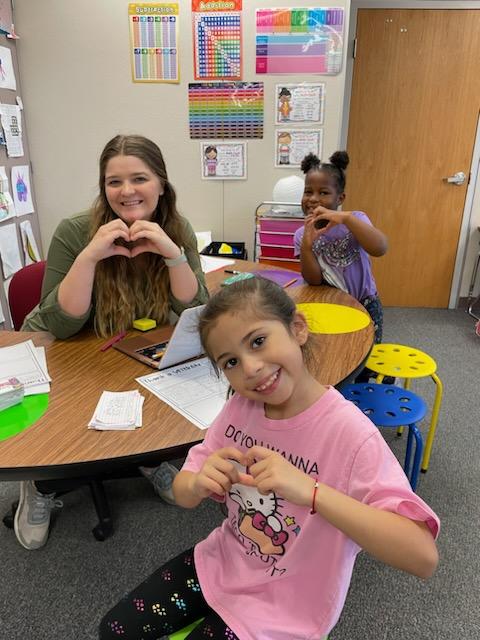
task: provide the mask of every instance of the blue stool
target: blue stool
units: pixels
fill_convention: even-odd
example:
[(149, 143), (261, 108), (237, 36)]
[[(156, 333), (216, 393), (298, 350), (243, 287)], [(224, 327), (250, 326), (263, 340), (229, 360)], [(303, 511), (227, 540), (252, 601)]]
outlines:
[[(409, 426), (404, 468), (405, 473), (409, 479), (412, 488), (415, 492), (417, 484), (423, 448), (423, 439), (416, 423), (425, 417), (427, 410), (425, 402), (418, 396), (410, 391), (394, 385), (390, 385), (366, 383), (347, 385), (340, 389), (345, 398), (353, 402), (378, 427), (384, 427), (397, 428), (401, 426)], [(413, 439), (415, 439), (415, 452), (411, 466), (411, 458)]]

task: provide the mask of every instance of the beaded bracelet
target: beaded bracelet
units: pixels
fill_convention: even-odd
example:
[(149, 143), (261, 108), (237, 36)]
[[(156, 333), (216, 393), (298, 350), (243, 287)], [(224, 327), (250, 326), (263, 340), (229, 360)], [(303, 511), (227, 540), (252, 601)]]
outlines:
[(315, 480), (314, 488), (313, 486), (312, 506), (310, 513), (312, 515), (316, 513), (315, 508), (315, 503), (317, 491), (319, 484), (317, 477)]

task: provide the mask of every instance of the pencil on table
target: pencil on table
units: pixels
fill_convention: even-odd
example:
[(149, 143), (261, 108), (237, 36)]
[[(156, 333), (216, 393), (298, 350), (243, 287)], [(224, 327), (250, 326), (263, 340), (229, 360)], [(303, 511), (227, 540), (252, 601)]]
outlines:
[(293, 278), (285, 283), (282, 288), (286, 288), (295, 283), (298, 279), (299, 278)]

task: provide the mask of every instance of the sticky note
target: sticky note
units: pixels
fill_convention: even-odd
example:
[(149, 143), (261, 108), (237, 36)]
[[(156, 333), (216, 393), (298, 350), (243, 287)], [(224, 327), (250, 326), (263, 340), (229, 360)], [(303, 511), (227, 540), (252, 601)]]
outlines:
[(152, 319), (148, 318), (140, 318), (133, 321), (133, 327), (141, 331), (146, 331), (152, 329), (156, 327), (156, 321)]

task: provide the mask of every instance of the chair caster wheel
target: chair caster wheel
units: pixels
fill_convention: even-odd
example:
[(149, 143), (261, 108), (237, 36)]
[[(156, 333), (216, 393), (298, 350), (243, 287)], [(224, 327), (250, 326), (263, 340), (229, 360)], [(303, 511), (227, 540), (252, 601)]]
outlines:
[(92, 529), (93, 536), (94, 536), (97, 541), (105, 541), (106, 537), (105, 532), (101, 526), (98, 525)]
[(4, 526), (10, 529), (14, 529), (14, 520), (16, 511), (18, 507), (18, 501), (17, 501), (13, 503), (12, 503), (10, 512), (9, 512), (4, 516), (3, 521)]

